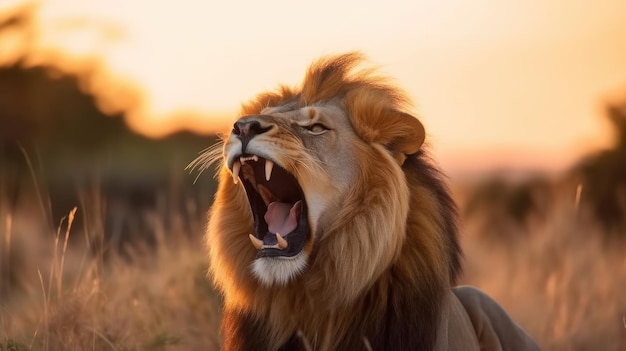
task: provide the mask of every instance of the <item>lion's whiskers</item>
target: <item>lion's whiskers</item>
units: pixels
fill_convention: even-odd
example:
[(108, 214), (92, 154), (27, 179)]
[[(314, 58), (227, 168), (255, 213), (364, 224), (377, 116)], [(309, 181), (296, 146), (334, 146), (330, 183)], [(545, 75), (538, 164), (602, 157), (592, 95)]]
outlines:
[(190, 172), (190, 173), (197, 169), (198, 173), (194, 180), (194, 184), (202, 173), (213, 165), (216, 164), (221, 164), (223, 161), (222, 152), (224, 144), (224, 140), (220, 140), (213, 145), (206, 148), (199, 153), (199, 156), (192, 161), (184, 168)]

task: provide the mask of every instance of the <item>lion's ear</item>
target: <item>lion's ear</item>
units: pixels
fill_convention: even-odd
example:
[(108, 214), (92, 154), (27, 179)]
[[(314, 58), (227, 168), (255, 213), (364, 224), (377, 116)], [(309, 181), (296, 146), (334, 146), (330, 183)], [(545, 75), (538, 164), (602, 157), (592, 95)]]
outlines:
[(388, 118), (387, 130), (380, 133), (390, 139), (386, 144), (389, 150), (393, 153), (395, 158), (402, 164), (407, 156), (417, 153), (421, 147), (425, 139), (425, 130), (421, 122), (416, 118), (406, 113), (400, 112), (393, 112)]
[(371, 136), (369, 141), (384, 145), (398, 162), (402, 166), (407, 156), (417, 153), (425, 140), (425, 130), (421, 122), (416, 118), (404, 112), (387, 110), (376, 118), (370, 118), (367, 123), (370, 131), (369, 135)]
[(394, 105), (393, 97), (388, 92), (377, 89), (363, 88), (349, 91), (346, 98), (346, 105), (354, 127), (362, 139), (368, 142), (381, 144), (389, 150), (401, 166), (404, 162), (406, 156), (417, 153), (424, 142), (425, 132), (423, 125), (418, 119), (409, 114), (390, 107)]

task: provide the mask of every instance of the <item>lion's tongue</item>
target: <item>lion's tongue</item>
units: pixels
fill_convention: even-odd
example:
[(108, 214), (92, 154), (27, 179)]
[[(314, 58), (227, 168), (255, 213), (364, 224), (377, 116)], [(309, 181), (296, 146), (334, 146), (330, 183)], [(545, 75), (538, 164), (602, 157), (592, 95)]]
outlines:
[(264, 217), (267, 224), (269, 232), (283, 236), (284, 236), (292, 232), (297, 226), (298, 221), (297, 219), (300, 213), (301, 205), (301, 201), (299, 201), (294, 204), (279, 202), (273, 202), (268, 205), (267, 211)]

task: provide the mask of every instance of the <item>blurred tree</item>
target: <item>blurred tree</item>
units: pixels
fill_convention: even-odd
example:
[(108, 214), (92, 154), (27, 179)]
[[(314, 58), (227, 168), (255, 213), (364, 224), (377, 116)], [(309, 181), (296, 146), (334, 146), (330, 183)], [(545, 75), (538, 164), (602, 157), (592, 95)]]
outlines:
[(548, 180), (540, 176), (535, 176), (527, 180), (513, 183), (500, 176), (494, 176), (483, 181), (472, 190), (464, 207), (464, 215), (479, 220), (482, 234), (488, 240), (513, 243), (519, 239), (519, 233), (527, 233), (530, 224), (536, 221), (543, 221), (546, 217), (551, 195), (550, 184)]
[[(215, 142), (215, 139), (182, 133), (159, 140), (152, 140), (135, 134), (128, 129), (121, 114), (108, 116), (98, 109), (94, 96), (81, 91), (78, 77), (57, 71), (52, 67), (26, 67), (21, 62), (8, 67), (0, 67), (0, 182), (5, 198), (15, 205), (21, 197), (33, 195), (33, 182), (27, 161), (31, 161), (40, 189), (44, 192), (50, 224), (56, 226), (72, 207), (81, 205), (81, 195), (89, 194), (90, 201), (105, 201), (108, 205), (104, 210), (106, 235), (119, 239), (150, 230), (150, 225), (141, 222), (146, 212), (156, 210), (158, 197), (174, 186), (181, 187), (178, 201), (184, 201), (183, 197), (201, 189), (205, 189), (204, 201), (195, 196), (203, 210), (209, 205), (211, 193), (205, 178), (195, 188), (190, 185), (194, 178), (190, 176), (185, 179), (184, 167), (194, 158), (198, 151)], [(177, 210), (182, 210), (185, 205), (179, 202)]]
[[(593, 219), (600, 223), (608, 237), (618, 237), (626, 240), (626, 101), (620, 104), (608, 106), (606, 115), (615, 137), (615, 143), (610, 149), (598, 152), (584, 158), (572, 168), (564, 178), (551, 185), (547, 180), (539, 178), (516, 184), (511, 183), (500, 177), (491, 178), (478, 185), (469, 196), (464, 213), (471, 218), (481, 218), (482, 231), (487, 238), (502, 239), (502, 234), (523, 232), (529, 221), (544, 219), (550, 208), (550, 203), (554, 202), (553, 193), (559, 184), (567, 184), (574, 180), (582, 179), (581, 206), (589, 208)], [(571, 191), (569, 185), (566, 191)]]
[[(200, 136), (189, 133), (180, 133), (158, 140), (149, 139), (131, 132), (125, 123), (123, 112), (108, 116), (100, 110), (95, 96), (81, 88), (83, 80), (90, 78), (91, 70), (87, 69), (80, 74), (65, 72), (53, 63), (36, 65), (27, 64), (28, 52), (7, 64), (0, 56), (0, 214), (13, 211), (23, 202), (38, 202), (50, 227), (56, 228), (60, 221), (75, 205), (80, 209), (74, 228), (84, 230), (91, 237), (103, 240), (93, 240), (94, 250), (100, 250), (105, 246), (119, 246), (137, 239), (153, 241), (157, 230), (168, 232), (167, 225), (174, 219), (183, 224), (203, 222), (204, 212), (210, 204), (215, 185), (211, 176), (202, 177), (196, 185), (192, 184), (195, 178), (184, 171), (185, 166), (202, 150), (216, 141), (215, 137)], [(13, 15), (0, 17), (0, 45), (8, 30), (30, 30), (29, 11), (19, 11)], [(156, 228), (155, 215), (160, 217), (166, 228)], [(190, 228), (190, 232), (201, 232), (201, 228)]]

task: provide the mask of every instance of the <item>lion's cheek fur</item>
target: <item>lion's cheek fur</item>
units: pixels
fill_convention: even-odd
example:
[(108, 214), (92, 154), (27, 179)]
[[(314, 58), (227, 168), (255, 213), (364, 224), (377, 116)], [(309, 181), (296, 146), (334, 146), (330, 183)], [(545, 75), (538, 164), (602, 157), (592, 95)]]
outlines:
[(214, 203), (210, 212), (205, 243), (209, 253), (210, 267), (210, 273), (216, 285), (223, 291), (228, 292), (225, 296), (225, 305), (236, 306), (244, 306), (248, 305), (257, 284), (253, 278), (249, 266), (256, 256), (256, 251), (250, 243), (248, 236), (254, 230), (248, 202), (244, 191), (241, 186), (233, 183), (230, 173), (225, 167), (220, 172), (220, 180)]
[(409, 207), (409, 190), (404, 174), (390, 154), (381, 146), (370, 147), (362, 144), (356, 151), (359, 174), (354, 175), (356, 180), (350, 190), (342, 196), (345, 200), (340, 202), (338, 208), (329, 208), (328, 218), (334, 218), (321, 234), (320, 240), (315, 243), (314, 254), (310, 268), (312, 284), (315, 290), (328, 291), (324, 286), (333, 286), (332, 292), (327, 292), (326, 301), (335, 308), (351, 302), (364, 293), (397, 258), (400, 253), (406, 237), (406, 226)]

